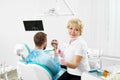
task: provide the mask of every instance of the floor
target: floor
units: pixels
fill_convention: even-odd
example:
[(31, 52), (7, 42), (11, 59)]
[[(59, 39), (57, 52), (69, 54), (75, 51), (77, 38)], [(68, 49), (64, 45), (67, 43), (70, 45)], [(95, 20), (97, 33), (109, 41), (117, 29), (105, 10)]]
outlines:
[(13, 70), (7, 73), (7, 77), (8, 79), (5, 78), (5, 74), (1, 74), (0, 77), (1, 79), (0, 80), (17, 80), (17, 73), (16, 69), (14, 70)]

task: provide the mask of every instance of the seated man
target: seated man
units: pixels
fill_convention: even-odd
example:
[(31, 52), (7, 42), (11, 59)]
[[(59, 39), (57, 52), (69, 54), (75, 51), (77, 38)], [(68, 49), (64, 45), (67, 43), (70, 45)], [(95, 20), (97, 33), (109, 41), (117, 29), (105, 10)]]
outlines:
[(43, 32), (39, 32), (34, 35), (34, 36), (35, 50), (34, 48), (26, 58), (26, 62), (29, 63), (33, 63), (43, 65), (47, 67), (52, 73), (54, 77), (55, 80), (56, 80), (55, 77), (60, 70), (61, 70), (60, 66), (57, 52), (56, 48), (54, 48), (54, 57), (51, 56), (46, 53), (45, 53), (44, 49), (45, 51), (47, 44), (47, 35)]

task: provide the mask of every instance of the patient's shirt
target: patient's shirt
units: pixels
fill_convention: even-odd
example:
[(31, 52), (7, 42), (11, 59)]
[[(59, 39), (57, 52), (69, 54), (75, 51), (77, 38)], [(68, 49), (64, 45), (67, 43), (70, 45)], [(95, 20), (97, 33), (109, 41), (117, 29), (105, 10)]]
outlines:
[(44, 50), (32, 50), (28, 56), (26, 58), (27, 63), (31, 63), (40, 64), (45, 66), (54, 74), (52, 75), (56, 75), (60, 70), (61, 69), (60, 66), (58, 57), (53, 57), (44, 52)]

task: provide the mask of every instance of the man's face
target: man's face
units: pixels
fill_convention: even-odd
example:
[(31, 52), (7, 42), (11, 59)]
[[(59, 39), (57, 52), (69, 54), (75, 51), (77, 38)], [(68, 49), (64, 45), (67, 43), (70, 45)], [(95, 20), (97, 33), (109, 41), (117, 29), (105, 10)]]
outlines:
[(43, 50), (45, 50), (47, 46), (47, 39), (46, 42), (44, 44)]

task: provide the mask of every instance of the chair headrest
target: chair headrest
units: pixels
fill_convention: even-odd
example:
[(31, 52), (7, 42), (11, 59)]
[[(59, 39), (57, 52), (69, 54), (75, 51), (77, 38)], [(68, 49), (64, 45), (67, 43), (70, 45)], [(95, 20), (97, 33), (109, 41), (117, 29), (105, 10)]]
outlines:
[(17, 55), (22, 57), (23, 59), (23, 57), (26, 58), (26, 56), (30, 53), (30, 49), (27, 44), (23, 43), (19, 43), (15, 45), (14, 49), (14, 53)]

